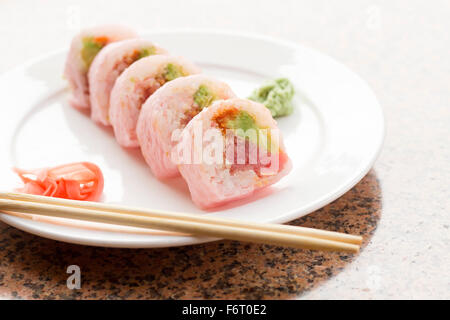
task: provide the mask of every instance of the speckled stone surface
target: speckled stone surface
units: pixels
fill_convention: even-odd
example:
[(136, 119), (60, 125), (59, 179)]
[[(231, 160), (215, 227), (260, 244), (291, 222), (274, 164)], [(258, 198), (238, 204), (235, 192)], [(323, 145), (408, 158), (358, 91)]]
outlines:
[[(156, 298), (211, 298), (368, 299), (419, 298), (450, 299), (450, 200), (448, 188), (450, 184), (450, 68), (448, 32), (450, 28), (450, 4), (448, 0), (359, 0), (331, 1), (283, 0), (283, 5), (273, 6), (270, 0), (177, 1), (171, 0), (159, 2), (128, 0), (126, 9), (121, 0), (109, 0), (107, 7), (103, 1), (68, 2), (47, 0), (45, 10), (34, 0), (2, 0), (0, 4), (0, 73), (53, 49), (64, 47), (80, 25), (117, 22), (150, 30), (161, 28), (215, 28), (238, 32), (259, 33), (297, 42), (323, 52), (342, 62), (364, 79), (374, 91), (384, 109), (386, 120), (386, 140), (382, 151), (372, 171), (352, 190), (332, 204), (293, 223), (327, 229), (364, 234), (365, 246), (358, 256), (354, 256), (240, 244), (236, 242), (221, 242), (181, 248), (146, 250), (125, 250), (82, 247), (39, 238), (0, 223), (0, 298)], [(71, 263), (81, 266), (82, 289), (73, 291), (66, 288), (66, 269)], [(148, 12), (152, 12), (152, 19), (148, 19)]]
[[(39, 238), (0, 223), (0, 295), (20, 299), (71, 299), (75, 298), (100, 299), (232, 299), (236, 298), (255, 299), (291, 298), (310, 290), (338, 273), (357, 257), (351, 254), (331, 253), (243, 243), (232, 241), (223, 241), (201, 245), (162, 249), (141, 249), (137, 250), (100, 248), (75, 245)], [(381, 214), (381, 192), (375, 173), (371, 172), (354, 188), (338, 200), (320, 210), (301, 219), (295, 220), (292, 224), (363, 235), (366, 245), (375, 230)], [(66, 268), (74, 264), (80, 266), (82, 282), (80, 290), (69, 290), (66, 285)]]

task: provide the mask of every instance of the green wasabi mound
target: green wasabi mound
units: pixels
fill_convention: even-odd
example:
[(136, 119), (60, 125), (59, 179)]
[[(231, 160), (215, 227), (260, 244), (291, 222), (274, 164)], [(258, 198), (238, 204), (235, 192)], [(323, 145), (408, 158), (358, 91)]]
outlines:
[(294, 87), (290, 81), (286, 78), (281, 78), (272, 80), (265, 83), (259, 88), (253, 91), (252, 95), (248, 99), (261, 103), (267, 107), (270, 110), (273, 117), (280, 117), (289, 115), (293, 112), (293, 108), (292, 99), (295, 93)]

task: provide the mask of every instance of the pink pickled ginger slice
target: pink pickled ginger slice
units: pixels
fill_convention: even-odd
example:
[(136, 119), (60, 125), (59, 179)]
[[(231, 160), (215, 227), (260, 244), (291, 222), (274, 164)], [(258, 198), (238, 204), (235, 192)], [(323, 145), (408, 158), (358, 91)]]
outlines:
[(76, 200), (94, 201), (98, 201), (103, 191), (104, 183), (103, 174), (97, 165), (87, 162), (80, 162), (62, 165), (55, 167), (30, 170), (25, 170), (14, 168), (14, 170), (19, 176), (24, 184), (22, 188), (17, 189), (16, 191), (29, 194), (39, 195)]

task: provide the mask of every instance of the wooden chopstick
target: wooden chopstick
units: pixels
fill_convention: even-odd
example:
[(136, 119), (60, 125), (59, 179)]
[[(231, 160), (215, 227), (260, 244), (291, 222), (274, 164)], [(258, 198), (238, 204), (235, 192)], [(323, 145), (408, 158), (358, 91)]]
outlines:
[(137, 228), (126, 226), (107, 224), (101, 224), (91, 223), (90, 221), (76, 220), (49, 216), (38, 215), (20, 212), (8, 211), (0, 211), (0, 213), (4, 213), (13, 216), (38, 222), (60, 226), (73, 228), (85, 230), (89, 230), (105, 232), (110, 232), (126, 234), (141, 235), (166, 236), (189, 236), (191, 235), (174, 232), (143, 228)]
[(64, 206), (68, 207), (89, 209), (94, 210), (121, 213), (121, 214), (134, 215), (148, 217), (155, 217), (167, 219), (172, 219), (202, 223), (217, 225), (231, 226), (271, 232), (275, 231), (295, 235), (311, 237), (360, 245), (363, 237), (354, 235), (311, 228), (276, 224), (258, 223), (252, 223), (218, 217), (195, 214), (180, 213), (157, 210), (151, 210), (139, 208), (134, 208), (126, 206), (114, 205), (96, 202), (79, 201), (17, 193), (7, 192), (9, 193), (0, 193), (0, 199), (5, 199), (16, 200)]
[(209, 224), (185, 220), (168, 219), (156, 217), (135, 215), (81, 208), (27, 201), (4, 199), (0, 199), (0, 210), (25, 212), (34, 214), (61, 217), (106, 223), (164, 230), (193, 234), (193, 235), (228, 239), (234, 240), (285, 246), (307, 249), (333, 251), (359, 252), (359, 245), (310, 237), (283, 233), (275, 231), (266, 231), (255, 229), (232, 226)]

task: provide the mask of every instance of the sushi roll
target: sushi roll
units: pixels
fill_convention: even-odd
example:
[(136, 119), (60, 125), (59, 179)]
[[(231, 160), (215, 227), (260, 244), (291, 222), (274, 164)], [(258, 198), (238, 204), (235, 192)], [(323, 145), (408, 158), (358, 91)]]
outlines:
[(209, 77), (202, 75), (194, 75), (176, 79), (168, 83), (154, 93), (143, 105), (139, 118), (137, 128), (137, 136), (143, 156), (154, 174), (158, 178), (166, 178), (175, 176), (179, 174), (177, 166), (171, 161), (171, 151), (174, 144), (172, 140), (172, 133), (178, 130), (182, 130), (191, 119), (203, 109), (209, 107), (213, 101), (234, 98), (235, 95), (227, 84)]
[(113, 42), (138, 37), (135, 32), (127, 28), (120, 26), (109, 25), (107, 26), (100, 26), (87, 29), (81, 32), (73, 38), (65, 64), (64, 77), (67, 79), (72, 90), (72, 96), (70, 100), (71, 105), (79, 109), (87, 109), (90, 107), (89, 98), (89, 88), (87, 75), (92, 62), (96, 56), (104, 47)]
[(110, 126), (109, 119), (110, 94), (116, 80), (123, 71), (133, 63), (140, 59), (151, 55), (166, 54), (166, 50), (145, 39), (128, 39), (111, 44), (102, 50), (94, 59), (88, 73), (89, 88), (90, 92), (91, 117), (95, 122)]
[(257, 190), (268, 186), (278, 181), (291, 170), (291, 162), (285, 150), (281, 135), (269, 110), (261, 104), (247, 100), (238, 98), (217, 101), (194, 117), (184, 129), (174, 150), (173, 155), (177, 162), (180, 173), (187, 183), (194, 203), (201, 208), (205, 209), (223, 205), (232, 201), (250, 196)]
[(114, 129), (115, 137), (120, 145), (126, 147), (140, 147), (136, 135), (136, 127), (139, 115), (142, 105), (155, 91), (166, 83), (179, 77), (200, 73), (200, 69), (193, 64), (181, 57), (177, 57), (162, 55), (156, 55), (141, 59), (133, 64), (128, 68), (118, 77), (111, 93), (109, 115), (109, 119)]

